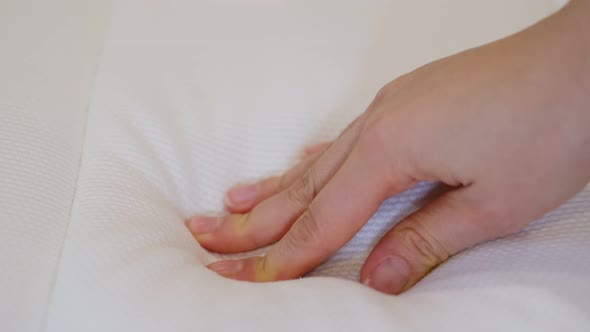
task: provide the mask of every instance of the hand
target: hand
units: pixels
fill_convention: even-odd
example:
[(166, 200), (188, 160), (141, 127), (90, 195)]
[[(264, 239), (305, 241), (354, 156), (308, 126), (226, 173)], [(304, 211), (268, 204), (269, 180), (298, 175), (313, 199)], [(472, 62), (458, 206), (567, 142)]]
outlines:
[(227, 207), (233, 213), (219, 218), (197, 216), (190, 219), (187, 225), (201, 245), (209, 250), (226, 253), (246, 251), (277, 242), (265, 256), (213, 263), (208, 267), (224, 276), (238, 280), (265, 281), (297, 278), (321, 263), (353, 237), (377, 209), (384, 200), (413, 186), (420, 180), (435, 180), (454, 187), (392, 228), (374, 248), (361, 270), (361, 281), (381, 291), (397, 294), (406, 290), (449, 257), (475, 244), (519, 231), (531, 221), (557, 206), (580, 190), (590, 179), (590, 46), (589, 25), (588, 1), (573, 1), (565, 9), (546, 20), (514, 36), (434, 62), (389, 83), (379, 92), (369, 107), (334, 142), (314, 148), (306, 159), (284, 175), (230, 190), (227, 195)]

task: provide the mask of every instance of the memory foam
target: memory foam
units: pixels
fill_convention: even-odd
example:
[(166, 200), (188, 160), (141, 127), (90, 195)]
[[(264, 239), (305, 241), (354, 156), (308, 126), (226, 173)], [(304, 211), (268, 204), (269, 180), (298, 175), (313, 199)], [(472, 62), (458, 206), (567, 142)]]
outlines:
[[(219, 257), (200, 248), (183, 226), (183, 219), (190, 214), (222, 210), (222, 192), (234, 183), (277, 173), (294, 163), (303, 145), (333, 137), (364, 109), (380, 86), (398, 75), (431, 60), (507, 35), (547, 15), (557, 7), (544, 1), (376, 1), (353, 2), (333, 1), (145, 1), (83, 2), (71, 0), (49, 5), (23, 2), (3, 3), (0, 15), (15, 17), (12, 21), (2, 20), (3, 60), (0, 64), (11, 80), (0, 80), (0, 152), (0, 205), (4, 223), (0, 233), (0, 316), (2, 331), (150, 331), (241, 330), (318, 331), (545, 330), (585, 331), (590, 321), (590, 187), (519, 234), (470, 249), (452, 258), (404, 295), (396, 297), (379, 294), (355, 282), (362, 262), (379, 235), (419, 206), (432, 185), (426, 183), (388, 201), (357, 236), (327, 262), (303, 279), (269, 284), (244, 283), (223, 279), (203, 266)], [(28, 31), (16, 38), (10, 31)]]

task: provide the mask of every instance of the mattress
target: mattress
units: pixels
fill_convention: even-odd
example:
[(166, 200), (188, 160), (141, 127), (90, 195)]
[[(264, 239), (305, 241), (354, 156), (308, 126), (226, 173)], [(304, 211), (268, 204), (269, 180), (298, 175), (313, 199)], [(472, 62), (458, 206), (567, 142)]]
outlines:
[(74, 1), (5, 0), (0, 5), (0, 222), (0, 330), (5, 331), (314, 331), (588, 331), (590, 316), (590, 186), (516, 235), (476, 246), (453, 257), (402, 296), (386, 296), (358, 283), (359, 268), (381, 234), (418, 207), (434, 185), (427, 182), (386, 201), (361, 232), (337, 253), (302, 279), (262, 284), (226, 280), (204, 266), (223, 257), (202, 249), (183, 225), (184, 219), (193, 214), (222, 211), (224, 191), (234, 184), (282, 172), (297, 161), (303, 146), (333, 138), (368, 105), (377, 90), (389, 80), (429, 61), (509, 35), (554, 12), (561, 4), (548, 0), (356, 1), (182, 0), (166, 2), (152, 0)]

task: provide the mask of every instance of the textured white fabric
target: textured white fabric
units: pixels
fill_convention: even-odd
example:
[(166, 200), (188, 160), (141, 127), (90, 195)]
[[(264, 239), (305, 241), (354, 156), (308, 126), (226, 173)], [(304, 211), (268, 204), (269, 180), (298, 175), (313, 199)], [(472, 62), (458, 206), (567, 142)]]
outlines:
[(0, 331), (43, 331), (49, 301), (56, 276), (59, 257), (68, 223), (78, 175), (87, 109), (95, 77), (95, 71), (109, 7), (98, 1), (52, 1), (2, 0), (0, 7)]
[[(73, 0), (54, 10), (80, 17), (50, 45), (77, 47), (78, 53), (34, 61), (47, 70), (66, 72), (55, 84), (35, 85), (33, 79), (14, 89), (20, 93), (56, 94), (60, 99), (41, 100), (27, 118), (16, 111), (2, 111), (0, 200), (4, 226), (0, 233), (1, 290), (3, 315), (0, 327), (8, 331), (211, 331), (240, 330), (319, 331), (544, 330), (585, 331), (590, 320), (590, 188), (517, 235), (482, 245), (455, 256), (403, 296), (384, 296), (355, 282), (362, 262), (380, 234), (418, 206), (431, 185), (425, 184), (387, 202), (355, 238), (306, 279), (257, 285), (226, 280), (203, 267), (218, 257), (201, 249), (181, 222), (187, 215), (222, 209), (222, 192), (234, 183), (279, 172), (293, 163), (303, 145), (332, 137), (364, 109), (380, 86), (398, 75), (430, 60), (504, 36), (541, 18), (556, 8), (552, 1), (338, 1), (158, 1), (114, 0), (105, 39), (100, 36), (108, 6), (99, 2), (75, 6)], [(95, 79), (90, 82), (99, 46), (105, 42)], [(39, 33), (48, 29), (41, 24), (29, 39), (40, 44)], [(73, 42), (67, 39), (88, 32), (88, 40)], [(25, 322), (29, 307), (35, 322)], [(1, 95), (0, 102), (11, 101), (11, 95)]]

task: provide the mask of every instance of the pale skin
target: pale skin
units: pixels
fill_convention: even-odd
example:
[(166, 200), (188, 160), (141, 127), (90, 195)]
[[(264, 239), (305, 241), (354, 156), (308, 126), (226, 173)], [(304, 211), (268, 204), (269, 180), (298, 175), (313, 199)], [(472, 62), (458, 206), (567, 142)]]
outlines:
[(221, 217), (195, 216), (186, 221), (188, 227), (202, 247), (216, 252), (229, 253), (248, 251), (274, 243), (265, 256), (216, 262), (207, 267), (223, 276), (237, 280), (268, 281), (298, 278), (324, 261), (350, 240), (370, 218), (385, 199), (398, 194), (423, 180), (435, 180), (452, 188), (393, 227), (376, 245), (362, 268), (360, 282), (385, 293), (398, 294), (407, 290), (449, 257), (476, 244), (520, 231), (532, 221), (558, 206), (582, 189), (590, 180), (590, 0), (573, 0), (561, 11), (525, 30), (507, 38), (436, 61), (398, 78), (384, 86), (367, 109), (335, 141), (306, 149), (307, 157), (287, 173), (249, 185), (234, 187), (226, 195), (227, 214)]

